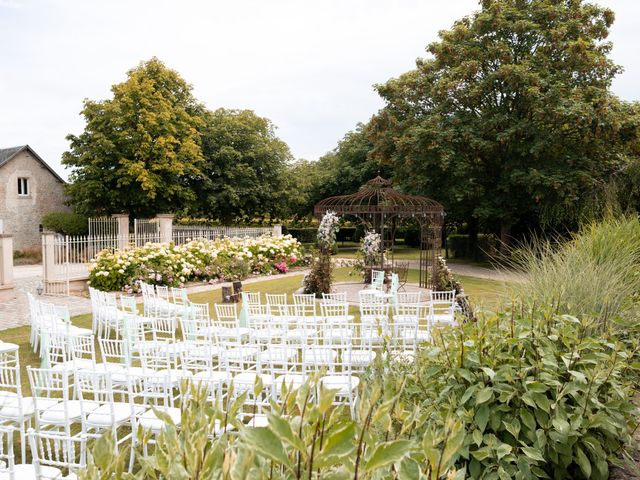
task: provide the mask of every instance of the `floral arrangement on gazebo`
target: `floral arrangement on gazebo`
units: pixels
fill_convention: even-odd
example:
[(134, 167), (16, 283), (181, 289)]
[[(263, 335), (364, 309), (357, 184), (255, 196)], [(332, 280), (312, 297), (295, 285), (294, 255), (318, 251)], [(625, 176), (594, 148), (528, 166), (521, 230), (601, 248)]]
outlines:
[(303, 281), (303, 289), (304, 293), (312, 293), (319, 297), (324, 293), (331, 293), (332, 273), (331, 253), (335, 245), (337, 232), (339, 231), (339, 224), (340, 218), (334, 211), (327, 211), (322, 218), (318, 229), (317, 240), (319, 251), (311, 266), (311, 270), (305, 277)]

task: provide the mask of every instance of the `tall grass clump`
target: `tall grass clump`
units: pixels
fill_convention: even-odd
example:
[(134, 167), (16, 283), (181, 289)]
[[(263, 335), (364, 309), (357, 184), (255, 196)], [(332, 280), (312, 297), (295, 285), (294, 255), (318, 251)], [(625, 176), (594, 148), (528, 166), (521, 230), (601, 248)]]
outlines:
[(640, 289), (640, 223), (636, 216), (608, 216), (601, 221), (590, 223), (582, 227), (580, 231), (565, 242), (536, 239), (528, 245), (520, 246), (514, 254), (512, 265), (524, 271), (523, 280), (512, 287), (512, 295), (530, 305), (554, 305), (558, 312), (579, 316), (585, 315), (606, 320), (613, 317), (623, 316), (632, 310)]

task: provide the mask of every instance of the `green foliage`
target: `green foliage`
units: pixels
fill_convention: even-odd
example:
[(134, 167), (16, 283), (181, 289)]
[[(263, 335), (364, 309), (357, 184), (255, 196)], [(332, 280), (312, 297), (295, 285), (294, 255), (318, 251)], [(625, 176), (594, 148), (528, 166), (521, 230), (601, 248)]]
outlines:
[(227, 223), (236, 218), (258, 214), (276, 216), (285, 213), (288, 199), (287, 194), (290, 182), (295, 180), (284, 174), (286, 163), (292, 159), (288, 146), (275, 135), (275, 128), (269, 119), (257, 116), (252, 110), (230, 110), (222, 109), (204, 113), (204, 126), (202, 132), (202, 150), (205, 161), (199, 166), (203, 177), (193, 184), (197, 199), (188, 208), (189, 214), (211, 218), (217, 218)]
[(495, 257), (497, 250), (498, 241), (494, 234), (477, 234), (477, 245), (472, 245), (468, 234), (451, 234), (447, 236), (447, 250), (452, 258), (468, 258), (491, 259)]
[(288, 228), (283, 227), (283, 233), (290, 234), (300, 242), (303, 243), (315, 243), (317, 235), (317, 227)]
[(469, 479), (608, 478), (608, 462), (616, 462), (631, 440), (631, 431), (637, 423), (639, 411), (632, 401), (634, 390), (626, 375), (633, 353), (613, 337), (602, 335), (597, 322), (554, 313), (538, 306), (535, 310), (509, 310), (457, 328), (435, 328), (433, 344), (420, 349), (415, 364), (392, 362), (389, 369), (375, 373), (406, 382), (399, 396), (402, 404), (413, 405), (428, 419), (415, 433), (419, 437), (432, 438), (435, 432), (443, 432), (452, 418), (462, 424), (462, 438), (455, 456), (455, 467), (466, 470)]
[(303, 293), (310, 294), (315, 294), (319, 299), (322, 295), (322, 293), (330, 293), (333, 280), (333, 268), (330, 254), (326, 253), (318, 252), (311, 264), (311, 271), (303, 278)]
[(352, 193), (357, 191), (365, 182), (375, 177), (379, 171), (384, 175), (390, 172), (380, 166), (378, 162), (369, 158), (369, 153), (374, 147), (370, 139), (367, 126), (359, 124), (355, 130), (346, 134), (335, 149), (314, 162), (302, 160), (295, 163), (289, 168), (288, 175), (295, 181), (291, 196), (292, 213), (300, 217), (313, 215), (313, 207), (319, 201), (329, 196)]
[(197, 199), (188, 184), (191, 179), (200, 177), (203, 158), (201, 149), (202, 109), (191, 93), (191, 87), (173, 70), (169, 69), (155, 57), (128, 72), (126, 81), (112, 86), (113, 98), (101, 101), (85, 100), (82, 113), (87, 126), (80, 136), (71, 135), (67, 137), (71, 144), (70, 150), (63, 154), (63, 164), (73, 168), (67, 191), (76, 210), (86, 214), (127, 212), (136, 217), (152, 216), (157, 213), (175, 212)]
[(605, 323), (613, 317), (634, 314), (640, 290), (640, 223), (637, 217), (607, 217), (601, 222), (587, 224), (567, 242), (554, 243), (538, 239), (513, 251), (513, 266), (524, 271), (523, 281), (513, 284), (513, 295), (532, 305), (554, 304), (559, 312), (577, 315), (591, 315), (601, 319)]
[(479, 11), (455, 22), (452, 29), (440, 31), (440, 39), (426, 47), (430, 57), (418, 60), (416, 69), (376, 88), (387, 104), (367, 128), (375, 142), (373, 157), (392, 164), (394, 178), (409, 191), (426, 194), (444, 203), (449, 220), (480, 223), (500, 231), (503, 240), (508, 240), (511, 228), (517, 226), (522, 230), (542, 225), (558, 228), (575, 224), (580, 217), (597, 206), (602, 186), (628, 163), (630, 148), (638, 139), (638, 116), (632, 107), (618, 100), (610, 91), (611, 81), (621, 70), (609, 57), (612, 46), (606, 40), (614, 16), (611, 10), (583, 1), (562, 2), (547, 0), (485, 0)]
[(42, 218), (42, 225), (45, 230), (48, 230), (65, 235), (86, 235), (88, 232), (88, 221), (86, 216), (75, 213), (65, 212), (48, 212)]
[[(223, 410), (213, 406), (205, 390), (183, 384), (183, 402), (180, 428), (176, 428), (170, 418), (164, 414), (165, 428), (157, 435), (155, 445), (150, 445), (150, 435), (141, 431), (135, 457), (134, 474), (123, 473), (126, 460), (126, 449), (118, 454), (112, 437), (108, 434), (98, 441), (86, 471), (78, 473), (81, 480), (163, 478), (191, 480), (230, 479), (294, 479), (321, 478), (370, 480), (386, 478), (462, 479), (464, 472), (456, 472), (453, 465), (464, 434), (461, 421), (449, 421), (441, 435), (435, 432), (431, 437), (419, 438), (412, 434), (424, 420), (398, 402), (398, 397), (385, 396), (377, 385), (364, 389), (357, 414), (361, 421), (352, 420), (345, 406), (333, 407), (335, 392), (321, 387), (316, 378), (312, 378), (298, 390), (289, 390), (282, 385), (283, 402), (267, 414), (268, 426), (253, 428), (237, 420), (245, 398), (244, 394), (228, 402)], [(388, 428), (395, 422), (401, 422), (402, 427), (390, 437)], [(263, 386), (256, 385), (255, 390), (259, 393)]]

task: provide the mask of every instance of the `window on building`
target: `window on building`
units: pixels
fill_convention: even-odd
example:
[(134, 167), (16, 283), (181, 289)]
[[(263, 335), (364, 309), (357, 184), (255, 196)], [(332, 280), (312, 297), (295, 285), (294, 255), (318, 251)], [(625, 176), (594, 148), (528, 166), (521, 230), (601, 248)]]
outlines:
[(29, 190), (28, 179), (23, 177), (19, 177), (21, 178), (18, 178), (18, 195), (23, 196), (28, 196), (29, 194)]

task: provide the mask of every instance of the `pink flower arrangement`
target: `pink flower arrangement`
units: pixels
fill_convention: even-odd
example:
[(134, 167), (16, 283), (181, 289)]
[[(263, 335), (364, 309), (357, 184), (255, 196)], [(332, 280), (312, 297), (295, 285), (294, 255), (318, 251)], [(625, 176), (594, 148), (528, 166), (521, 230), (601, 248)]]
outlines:
[(289, 268), (286, 262), (285, 261), (281, 261), (281, 262), (274, 265), (274, 266), (279, 272), (283, 273), (287, 273), (289, 270)]

